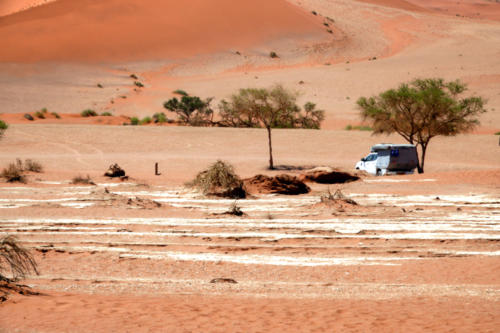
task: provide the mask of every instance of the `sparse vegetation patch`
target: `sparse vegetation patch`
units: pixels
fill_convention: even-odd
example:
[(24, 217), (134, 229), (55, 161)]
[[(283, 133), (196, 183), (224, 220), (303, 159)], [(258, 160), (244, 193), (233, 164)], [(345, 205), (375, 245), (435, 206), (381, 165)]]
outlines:
[(82, 111), (80, 115), (83, 117), (94, 117), (98, 115), (94, 110), (90, 109), (85, 109), (87, 110)]
[(206, 195), (211, 195), (234, 198), (246, 198), (246, 192), (243, 186), (243, 182), (235, 172), (233, 166), (225, 162), (218, 160), (207, 169), (199, 173), (192, 182), (187, 184), (198, 189)]

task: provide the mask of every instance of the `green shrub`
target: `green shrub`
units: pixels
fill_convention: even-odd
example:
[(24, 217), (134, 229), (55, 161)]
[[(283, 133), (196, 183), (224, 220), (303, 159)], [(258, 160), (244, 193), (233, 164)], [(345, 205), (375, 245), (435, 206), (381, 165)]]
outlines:
[(8, 124), (1, 120), (0, 121), (0, 139), (4, 133), (8, 128)]
[(246, 198), (246, 193), (243, 187), (243, 183), (234, 171), (234, 169), (231, 165), (220, 160), (218, 160), (207, 169), (199, 173), (193, 181), (189, 185), (194, 187), (201, 191), (206, 195), (213, 195), (234, 198)]
[(85, 109), (87, 110), (82, 111), (80, 115), (83, 117), (94, 117), (98, 115), (94, 110), (90, 109)]
[(143, 88), (144, 87), (144, 83), (143, 85), (140, 81), (134, 81), (134, 85), (140, 88)]
[(148, 116), (146, 117), (145, 117), (140, 121), (140, 125), (149, 124), (152, 122), (152, 118)]
[(186, 91), (179, 89), (176, 90), (172, 92), (175, 94), (177, 94), (183, 96), (187, 96), (189, 95)]
[(130, 77), (131, 78), (135, 80), (138, 80), (138, 76), (135, 74), (131, 74)]
[(111, 116), (113, 115), (109, 112), (105, 112), (101, 113), (101, 116)]
[(498, 132), (496, 132), (495, 135), (500, 135), (500, 131)]
[(156, 113), (153, 115), (153, 119), (155, 123), (163, 123), (168, 122), (167, 115), (166, 117), (165, 113), (161, 112), (162, 113)]
[(279, 58), (279, 57), (275, 51), (271, 51), (270, 53), (270, 57), (273, 58)]
[(45, 119), (45, 113), (41, 111), (36, 111), (34, 114), (35, 117), (41, 119)]
[(62, 117), (56, 112), (52, 112), (51, 115), (53, 115), (56, 119), (60, 119)]
[(26, 113), (23, 117), (28, 120), (30, 121), (34, 121), (33, 115), (32, 117), (30, 114)]
[(349, 131), (353, 130), (364, 131), (373, 131), (373, 128), (369, 127), (371, 126), (357, 125), (354, 126), (350, 124), (345, 127), (345, 130)]
[(135, 117), (131, 117), (133, 118), (130, 118), (130, 124), (136, 126), (137, 124), (138, 126), (140, 122), (139, 118)]
[(103, 85), (100, 83), (98, 83), (97, 86), (99, 88), (103, 88)]

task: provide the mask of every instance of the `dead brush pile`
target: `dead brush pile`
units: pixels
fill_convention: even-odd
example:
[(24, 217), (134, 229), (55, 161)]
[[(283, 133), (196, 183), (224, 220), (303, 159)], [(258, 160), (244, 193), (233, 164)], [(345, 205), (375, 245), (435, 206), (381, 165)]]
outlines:
[(199, 173), (192, 182), (188, 183), (187, 185), (195, 188), (204, 193), (202, 194), (230, 198), (246, 198), (247, 194), (244, 188), (243, 183), (239, 176), (234, 172), (234, 168), (229, 164), (220, 160), (218, 160), (207, 169)]

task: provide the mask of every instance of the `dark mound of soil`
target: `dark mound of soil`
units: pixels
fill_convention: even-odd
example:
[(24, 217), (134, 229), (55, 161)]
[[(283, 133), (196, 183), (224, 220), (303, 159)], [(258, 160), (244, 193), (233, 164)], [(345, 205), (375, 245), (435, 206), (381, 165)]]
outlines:
[(244, 180), (245, 187), (249, 193), (272, 194), (272, 193), (281, 194), (292, 195), (305, 194), (310, 192), (310, 188), (303, 182), (296, 177), (284, 174), (273, 177), (262, 175), (257, 175), (251, 178)]
[(358, 176), (350, 174), (346, 172), (338, 171), (333, 170), (329, 168), (316, 168), (318, 169), (313, 169), (299, 176), (299, 179), (304, 182), (314, 182), (324, 184), (335, 184), (351, 182), (361, 179)]
[(126, 174), (124, 170), (117, 164), (114, 164), (110, 166), (104, 175), (105, 176), (113, 178), (124, 177), (126, 176)]

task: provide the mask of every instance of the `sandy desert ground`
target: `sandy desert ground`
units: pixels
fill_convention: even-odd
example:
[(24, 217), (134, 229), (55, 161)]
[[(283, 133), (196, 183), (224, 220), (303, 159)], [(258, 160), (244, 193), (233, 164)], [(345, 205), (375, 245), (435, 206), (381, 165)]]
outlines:
[[(38, 1), (1, 1), (0, 6), (0, 105), (0, 118), (11, 125), (0, 142), (0, 168), (19, 158), (41, 161), (45, 172), (29, 174), (27, 184), (0, 183), (0, 235), (13, 234), (34, 253), (41, 275), (30, 275), (23, 283), (43, 294), (36, 296), (11, 295), (0, 306), (0, 332), (375, 332), (496, 332), (500, 326), (500, 139), (500, 117), (500, 3), (486, 0), (275, 0), (244, 2), (224, 0), (183, 2), (151, 0), (72, 0)], [(371, 145), (381, 142), (403, 142), (398, 136), (373, 136), (368, 132), (343, 130), (347, 124), (361, 124), (355, 104), (356, 98), (375, 94), (417, 77), (440, 77), (467, 82), (470, 92), (486, 97), (488, 112), (481, 116), (481, 125), (469, 134), (434, 139), (429, 147), (425, 174), (383, 177), (362, 176), (360, 181), (339, 185), (309, 184), (313, 190), (305, 196), (259, 195), (235, 203), (248, 215), (236, 217), (224, 214), (235, 200), (207, 198), (183, 185), (216, 159), (228, 160), (243, 178), (261, 174), (298, 173), (302, 171), (267, 171), (267, 140), (265, 130), (168, 126), (121, 126), (132, 116), (141, 117), (164, 111), (161, 106), (178, 88), (217, 102), (244, 87), (267, 87), (277, 82), (300, 92), (300, 102), (313, 101), (327, 113), (321, 130), (273, 130), (276, 164), (299, 167), (329, 166), (350, 171)], [(339, 188), (360, 205), (321, 205), (321, 194)], [(125, 182), (106, 179), (102, 174), (112, 162), (120, 164), (131, 177)], [(22, 116), (43, 108), (63, 116), (29, 121)], [(81, 118), (79, 113), (88, 107), (114, 116)], [(91, 176), (96, 185), (71, 185), (75, 175)], [(136, 87), (129, 75), (135, 74), (145, 87)], [(154, 163), (159, 162), (161, 176), (154, 176)], [(271, 50), (280, 55), (278, 59), (269, 58)]]

